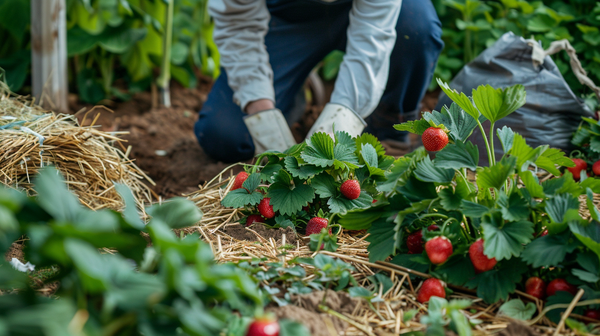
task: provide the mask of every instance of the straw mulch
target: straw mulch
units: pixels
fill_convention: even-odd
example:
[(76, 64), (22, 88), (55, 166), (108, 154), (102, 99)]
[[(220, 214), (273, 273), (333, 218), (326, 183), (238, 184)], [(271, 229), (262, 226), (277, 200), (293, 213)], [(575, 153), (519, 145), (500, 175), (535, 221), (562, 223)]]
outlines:
[[(364, 235), (353, 235), (343, 231), (338, 237), (339, 249), (334, 253), (326, 251), (320, 252), (352, 264), (357, 270), (351, 275), (363, 286), (378, 292), (384, 302), (374, 303), (376, 310), (371, 309), (365, 302), (358, 305), (352, 314), (341, 314), (350, 326), (345, 335), (394, 335), (411, 331), (425, 330), (425, 326), (418, 323), (420, 314), (409, 322), (403, 323), (403, 314), (411, 309), (416, 309), (421, 313), (427, 313), (427, 306), (416, 301), (416, 294), (422, 280), (431, 276), (413, 271), (397, 265), (385, 262), (369, 263), (368, 258), (367, 243)], [(259, 266), (266, 270), (266, 263), (281, 261), (285, 262), (297, 257), (305, 257), (314, 256), (307, 246), (301, 245), (298, 240), (293, 249), (288, 246), (283, 254), (283, 247), (286, 243), (285, 234), (279, 242), (272, 238), (267, 239), (257, 234), (257, 241), (238, 240), (223, 232), (230, 226), (240, 226), (237, 222), (242, 216), (238, 209), (223, 208), (219, 203), (232, 186), (233, 180), (226, 170), (202, 187), (195, 193), (187, 196), (205, 213), (202, 221), (196, 226), (185, 229), (187, 233), (198, 232), (211, 246), (217, 262), (238, 262), (261, 258), (267, 259)], [(449, 286), (456, 292), (447, 299), (472, 299), (473, 304), (465, 314), (483, 322), (475, 327), (474, 335), (487, 335), (504, 330), (515, 321), (497, 314), (501, 304), (487, 305), (474, 295), (474, 291), (454, 286)], [(531, 327), (538, 333), (544, 335), (571, 335), (562, 325), (558, 333), (556, 324), (543, 317)], [(386, 272), (394, 283), (394, 287), (384, 294), (367, 277), (381, 271)], [(539, 315), (543, 308), (543, 303), (525, 293), (518, 291), (513, 297), (519, 297), (536, 303)], [(314, 268), (304, 264), (308, 280), (314, 276)], [(324, 312), (339, 317), (340, 313)], [(508, 334), (515, 332), (511, 330)]]
[(127, 185), (132, 191), (140, 208), (143, 204), (152, 202), (152, 193), (143, 180), (153, 183), (123, 152), (115, 147), (121, 141), (115, 133), (103, 132), (92, 126), (80, 127), (75, 116), (44, 111), (27, 98), (13, 95), (0, 83), (0, 183), (12, 188), (24, 189), (31, 195), (35, 194), (31, 181), (41, 167), (53, 165), (60, 171), (66, 180), (70, 190), (78, 196), (82, 204), (94, 210), (106, 208), (120, 210), (124, 204), (115, 189), (115, 182)]

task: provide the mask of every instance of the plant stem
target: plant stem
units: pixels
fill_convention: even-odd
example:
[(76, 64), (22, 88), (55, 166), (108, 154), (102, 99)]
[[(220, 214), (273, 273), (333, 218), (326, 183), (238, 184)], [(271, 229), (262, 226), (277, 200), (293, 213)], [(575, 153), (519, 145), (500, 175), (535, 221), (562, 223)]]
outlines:
[(490, 132), (490, 136), (489, 134), (490, 140), (489, 138), (490, 144), (490, 150), (491, 158), (493, 161), (494, 166), (496, 163), (495, 153), (494, 142), (494, 136), (495, 122), (493, 122), (491, 123)]
[(163, 40), (163, 52), (161, 64), (161, 73), (157, 80), (157, 85), (161, 92), (160, 97), (162, 101), (160, 102), (166, 107), (170, 107), (171, 105), (170, 99), (169, 84), (171, 77), (170, 69), (171, 61), (171, 52), (172, 38), (173, 24), (174, 0), (168, 0)]
[(489, 164), (487, 164), (491, 167), (493, 162), (492, 160), (492, 156), (490, 150), (490, 146), (487, 138), (486, 133), (481, 123), (477, 118), (476, 121), (479, 127), (486, 146)]

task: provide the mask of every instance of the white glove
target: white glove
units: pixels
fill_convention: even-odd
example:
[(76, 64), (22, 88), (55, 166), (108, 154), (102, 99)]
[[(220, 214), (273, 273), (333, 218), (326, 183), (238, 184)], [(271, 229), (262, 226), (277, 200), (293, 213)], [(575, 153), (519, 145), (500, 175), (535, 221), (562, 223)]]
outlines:
[(285, 118), (279, 109), (269, 109), (250, 115), (244, 117), (244, 121), (252, 137), (255, 147), (255, 153), (260, 154), (269, 150), (274, 150), (282, 152), (296, 144), (295, 140)]
[(335, 103), (328, 103), (323, 110), (313, 126), (308, 133), (307, 139), (317, 132), (324, 132), (333, 136), (333, 130), (335, 126), (335, 131), (345, 131), (354, 137), (360, 135), (367, 124), (358, 114), (346, 107)]

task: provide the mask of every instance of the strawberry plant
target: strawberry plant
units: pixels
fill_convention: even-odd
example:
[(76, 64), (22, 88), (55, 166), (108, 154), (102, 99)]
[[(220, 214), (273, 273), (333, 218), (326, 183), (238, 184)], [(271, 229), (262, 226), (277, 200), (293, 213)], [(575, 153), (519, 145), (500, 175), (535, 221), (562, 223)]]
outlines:
[[(525, 280), (533, 276), (541, 277), (548, 284), (554, 279), (565, 278), (575, 287), (585, 289), (584, 300), (600, 296), (600, 279), (597, 275), (600, 259), (600, 212), (593, 203), (594, 193), (600, 192), (600, 181), (582, 174), (578, 182), (566, 168), (576, 166), (562, 151), (546, 146), (530, 147), (521, 135), (506, 127), (497, 130), (494, 123), (513, 112), (525, 103), (525, 89), (519, 85), (503, 89), (481, 86), (473, 91), (471, 96), (451, 90), (440, 80), (439, 85), (455, 103), (439, 112), (424, 113), (422, 119), (397, 125), (396, 129), (421, 135), (432, 126), (448, 135), (448, 143), (432, 158), (422, 149), (394, 161), (384, 172), (384, 179), (373, 180), (378, 202), (367, 208), (351, 210), (339, 217), (339, 224), (349, 230), (368, 229), (370, 260), (375, 261), (392, 257), (392, 262), (429, 274), (447, 283), (477, 290), (477, 295), (490, 304), (505, 299), (517, 289), (525, 290)], [(476, 127), (483, 129), (482, 123), (491, 123), (490, 132), (485, 137), (489, 166), (479, 166), (479, 150), (468, 138)], [(495, 141), (500, 141), (505, 153), (500, 157), (493, 156), (491, 149)], [(581, 218), (579, 198), (584, 199), (592, 218)], [(541, 169), (555, 177), (541, 182), (536, 173)], [(421, 252), (414, 245), (419, 235), (425, 242), (425, 250)], [(427, 230), (432, 225), (437, 225), (437, 230)]]

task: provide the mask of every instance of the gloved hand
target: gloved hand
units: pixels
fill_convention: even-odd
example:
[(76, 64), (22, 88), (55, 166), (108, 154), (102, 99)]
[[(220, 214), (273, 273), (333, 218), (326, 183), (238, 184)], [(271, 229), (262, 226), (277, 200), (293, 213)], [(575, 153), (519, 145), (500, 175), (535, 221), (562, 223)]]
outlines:
[(335, 103), (328, 103), (325, 107), (307, 135), (307, 139), (317, 132), (324, 132), (333, 135), (333, 130), (338, 131), (345, 131), (354, 137), (360, 135), (367, 124), (358, 114), (346, 107)]
[(280, 110), (275, 108), (255, 113), (244, 117), (244, 121), (252, 137), (255, 147), (255, 153), (260, 154), (269, 150), (274, 150), (282, 152), (296, 144), (295, 140), (285, 118)]

